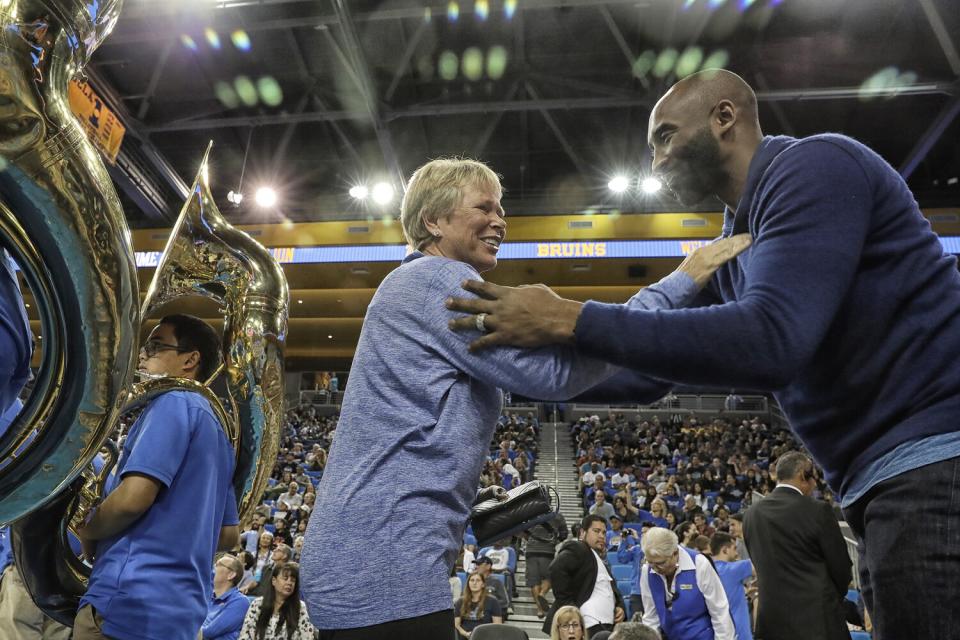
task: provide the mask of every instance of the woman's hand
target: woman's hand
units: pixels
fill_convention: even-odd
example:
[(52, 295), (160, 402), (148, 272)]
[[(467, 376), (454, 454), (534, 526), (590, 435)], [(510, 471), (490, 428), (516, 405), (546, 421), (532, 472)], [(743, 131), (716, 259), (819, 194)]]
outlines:
[(734, 258), (749, 247), (753, 241), (747, 232), (720, 239), (698, 248), (688, 255), (678, 268), (693, 279), (698, 288), (702, 288), (722, 265)]

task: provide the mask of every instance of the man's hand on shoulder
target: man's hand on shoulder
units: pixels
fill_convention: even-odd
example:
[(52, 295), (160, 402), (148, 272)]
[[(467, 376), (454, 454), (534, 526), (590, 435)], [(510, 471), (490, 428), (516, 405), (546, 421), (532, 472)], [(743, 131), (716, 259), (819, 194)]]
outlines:
[(449, 298), (446, 302), (447, 309), (473, 314), (450, 321), (449, 327), (457, 332), (480, 329), (476, 314), (484, 314), (482, 325), (485, 330), (483, 336), (470, 344), (470, 351), (476, 351), (496, 345), (508, 345), (531, 348), (554, 344), (572, 343), (576, 324), (583, 303), (561, 298), (545, 285), (526, 285), (518, 287), (508, 287), (473, 280), (462, 283), (463, 289), (476, 294), (478, 298)]

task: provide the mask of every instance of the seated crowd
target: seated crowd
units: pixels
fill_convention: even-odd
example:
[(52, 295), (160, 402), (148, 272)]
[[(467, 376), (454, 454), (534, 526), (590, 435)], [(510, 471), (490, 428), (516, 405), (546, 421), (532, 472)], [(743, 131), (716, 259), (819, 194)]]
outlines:
[[(697, 580), (721, 586), (727, 597), (718, 601), (731, 621), (730, 637), (749, 640), (757, 597), (756, 574), (743, 540), (743, 514), (755, 493), (767, 496), (777, 485), (776, 473), (770, 474), (781, 455), (801, 448), (788, 431), (772, 429), (757, 418), (734, 423), (721, 416), (709, 421), (678, 417), (664, 424), (657, 418), (633, 422), (611, 412), (604, 421), (597, 416), (582, 418), (569, 427), (575, 445), (580, 491), (587, 516), (574, 529), (574, 538), (592, 547), (604, 559), (621, 596), (625, 619), (633, 622), (614, 625), (611, 638), (660, 638), (660, 633), (642, 625), (663, 616), (654, 603), (659, 601), (646, 585), (661, 584), (643, 577), (650, 571), (697, 570)], [(597, 622), (588, 615), (590, 600), (580, 608), (568, 605), (558, 608), (553, 616), (551, 637), (575, 640), (591, 637), (586, 630)], [(847, 619), (853, 629), (869, 627), (855, 590), (849, 592)], [(830, 503), (838, 520), (843, 520), (829, 490), (819, 480), (812, 496)], [(680, 637), (702, 637), (689, 628)], [(603, 630), (592, 637), (607, 637)], [(555, 564), (550, 573), (558, 579)], [(672, 600), (667, 593), (667, 609)]]
[[(269, 485), (251, 523), (240, 534), (240, 549), (217, 559), (214, 577), (215, 600), (203, 632), (203, 638), (236, 638), (236, 635), (219, 635), (228, 624), (241, 625), (240, 640), (270, 640), (274, 638), (288, 638), (287, 629), (293, 630), (290, 640), (314, 638), (314, 630), (306, 616), (306, 608), (299, 600), (299, 559), (305, 532), (316, 498), (316, 491), (337, 426), (337, 416), (319, 416), (312, 405), (303, 405), (288, 412), (278, 457)], [(499, 622), (506, 618), (512, 584), (510, 577), (516, 566), (516, 558), (498, 544), (485, 551), (487, 557), (478, 561), (468, 552), (472, 582), (454, 577), (451, 584), (459, 629), (466, 632), (485, 622)], [(539, 424), (532, 413), (525, 416), (508, 413), (500, 417), (480, 481), (481, 487), (500, 486), (509, 489), (531, 479), (536, 459)]]

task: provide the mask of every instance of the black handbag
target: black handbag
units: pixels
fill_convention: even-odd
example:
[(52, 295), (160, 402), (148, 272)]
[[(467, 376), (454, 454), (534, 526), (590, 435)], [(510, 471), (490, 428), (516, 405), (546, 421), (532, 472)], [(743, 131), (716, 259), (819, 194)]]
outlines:
[[(560, 509), (560, 498), (555, 489), (538, 481), (531, 481), (508, 491), (506, 500), (489, 499), (478, 503), (471, 510), (470, 519), (474, 536), (481, 548), (494, 542), (517, 534), (542, 523), (548, 522), (554, 518)], [(550, 491), (556, 496), (556, 508), (551, 506)]]

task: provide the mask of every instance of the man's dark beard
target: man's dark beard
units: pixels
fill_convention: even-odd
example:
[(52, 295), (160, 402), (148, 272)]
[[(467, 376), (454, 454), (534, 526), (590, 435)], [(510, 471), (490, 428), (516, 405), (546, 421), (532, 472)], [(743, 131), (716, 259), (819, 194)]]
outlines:
[(670, 169), (668, 187), (676, 199), (684, 205), (696, 205), (707, 197), (717, 195), (730, 178), (723, 168), (719, 145), (711, 133), (708, 127), (704, 126), (693, 135), (689, 142), (675, 152), (673, 165)]

